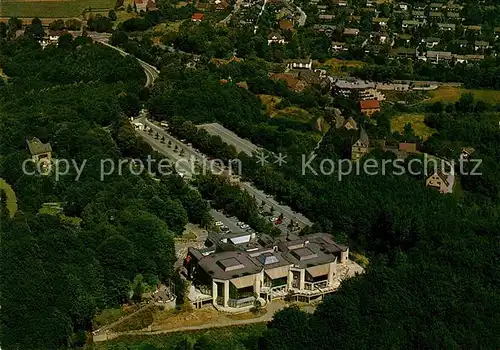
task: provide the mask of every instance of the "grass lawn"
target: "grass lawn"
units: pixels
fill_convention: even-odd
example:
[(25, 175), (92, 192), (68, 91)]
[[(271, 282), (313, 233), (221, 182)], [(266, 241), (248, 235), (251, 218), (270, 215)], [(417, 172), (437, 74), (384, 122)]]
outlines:
[(482, 100), (494, 104), (500, 103), (500, 91), (495, 90), (479, 89), (468, 89), (456, 87), (448, 87), (444, 86), (446, 87), (441, 87), (434, 91), (430, 92), (431, 99), (426, 102), (433, 103), (439, 101), (449, 103), (458, 101), (463, 93), (472, 93), (477, 100)]
[(87, 0), (39, 1), (9, 0), (1, 0), (2, 4), (1, 9), (1, 17), (37, 17), (60, 18), (75, 17), (81, 15), (84, 9), (91, 7), (96, 9), (101, 8), (111, 9), (115, 6), (116, 0)]
[[(125, 10), (121, 10), (116, 12), (117, 16), (117, 21), (115, 21), (114, 28), (116, 29), (120, 23), (121, 23), (129, 19), (134, 18), (138, 16), (137, 13), (133, 12), (133, 11), (129, 13)], [(126, 4), (125, 7), (126, 9)]]
[(429, 138), (435, 131), (435, 130), (427, 126), (424, 122), (424, 115), (420, 114), (405, 114), (395, 117), (393, 117), (391, 121), (391, 128), (393, 132), (397, 131), (403, 134), (405, 125), (409, 123), (412, 125), (414, 132), (417, 136), (422, 137), (424, 141)]
[(7, 209), (10, 218), (14, 217), (14, 216), (18, 209), (17, 200), (15, 193), (11, 186), (4, 180), (0, 177), (0, 198), (5, 198), (5, 201)]
[(184, 21), (170, 21), (168, 22), (164, 22), (157, 25), (149, 29), (148, 32), (151, 33), (156, 36), (160, 36), (170, 31), (178, 32), (180, 24)]
[(263, 104), (266, 106), (266, 112), (268, 115), (272, 115), (275, 111), (275, 106), (281, 102), (281, 97), (272, 95), (260, 94), (258, 96)]
[(96, 328), (99, 328), (105, 325), (110, 324), (118, 320), (122, 317), (128, 314), (129, 312), (122, 308), (111, 308), (109, 309), (105, 309), (103, 310), (98, 314), (94, 317), (94, 323)]
[(293, 106), (292, 106), (279, 110), (278, 110), (271, 114), (271, 118), (285, 118), (299, 122), (309, 123), (311, 116), (308, 111), (305, 110), (301, 108)]
[(364, 64), (363, 62), (354, 60), (342, 60), (334, 58), (327, 60), (323, 63), (316, 61), (313, 62), (315, 67), (326, 69), (331, 73), (335, 75), (343, 75), (347, 76), (350, 69), (363, 66)]

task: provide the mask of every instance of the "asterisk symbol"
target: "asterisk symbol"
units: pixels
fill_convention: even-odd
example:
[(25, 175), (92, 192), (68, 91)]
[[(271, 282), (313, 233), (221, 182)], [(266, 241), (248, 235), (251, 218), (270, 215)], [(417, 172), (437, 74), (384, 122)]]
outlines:
[(268, 155), (263, 152), (261, 152), (256, 156), (257, 160), (257, 164), (260, 164), (262, 166), (266, 165), (267, 162), (268, 164)]
[(274, 155), (274, 156), (276, 160), (273, 162), (278, 164), (278, 166), (283, 166), (281, 165), (288, 163), (284, 160), (288, 157), (280, 152), (278, 155)]

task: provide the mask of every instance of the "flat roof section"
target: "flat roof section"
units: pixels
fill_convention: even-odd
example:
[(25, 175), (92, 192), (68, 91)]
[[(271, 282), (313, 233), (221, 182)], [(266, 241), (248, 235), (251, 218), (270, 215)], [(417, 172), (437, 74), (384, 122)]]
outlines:
[(258, 151), (259, 147), (255, 145), (251, 142), (247, 140), (240, 137), (230, 130), (218, 123), (211, 123), (207, 124), (198, 125), (197, 127), (205, 130), (211, 135), (220, 136), (223, 141), (228, 144), (234, 146), (237, 152), (243, 152), (252, 157), (252, 153)]

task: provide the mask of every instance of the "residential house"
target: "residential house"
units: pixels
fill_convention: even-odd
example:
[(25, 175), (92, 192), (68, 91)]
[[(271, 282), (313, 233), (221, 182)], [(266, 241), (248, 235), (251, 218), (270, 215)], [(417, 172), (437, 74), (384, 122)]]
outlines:
[(429, 6), (430, 10), (433, 11), (441, 11), (443, 7), (443, 4), (441, 3), (431, 3)]
[(268, 36), (268, 45), (275, 44), (285, 44), (285, 40), (281, 34), (277, 32), (271, 32)]
[(346, 43), (344, 42), (337, 42), (333, 41), (331, 45), (331, 50), (335, 52), (344, 51), (348, 51), (348, 48)]
[(403, 20), (402, 24), (402, 28), (412, 28), (419, 27), (425, 25), (426, 22), (425, 21), (413, 20)]
[(319, 20), (326, 21), (330, 21), (334, 19), (335, 19), (335, 15), (333, 14), (319, 14), (318, 17)]
[(332, 35), (336, 28), (337, 27), (333, 25), (317, 24), (318, 25), (314, 25), (313, 28), (316, 32), (328, 34), (326, 35)]
[(393, 49), (389, 52), (389, 56), (393, 58), (415, 58), (417, 54), (417, 52), (416, 48), (412, 48), (398, 47), (400, 48)]
[(463, 19), (460, 14), (461, 13), (453, 12), (448, 11), (446, 14), (446, 17), (449, 19), (457, 21), (462, 21)]
[(39, 166), (42, 174), (47, 175), (49, 173), (52, 154), (51, 155), (52, 149), (50, 143), (45, 143), (41, 142), (38, 138), (34, 137), (33, 139), (26, 140), (29, 151), (32, 157), (32, 161)]
[(460, 48), (464, 48), (468, 46), (469, 44), (467, 40), (459, 39), (461, 40), (456, 40), (452, 42), (457, 45)]
[(214, 7), (215, 11), (225, 11), (229, 6), (228, 2), (225, 0), (215, 0), (214, 3)]
[(318, 5), (317, 8), (319, 12), (319, 13), (323, 13), (327, 11), (326, 10), (328, 9), (328, 6), (326, 5)]
[(495, 27), (494, 30), (495, 40), (498, 40), (500, 36), (500, 27)]
[(293, 23), (289, 20), (280, 20), (279, 23), (279, 27), (282, 31), (289, 30), (293, 30)]
[(441, 12), (436, 11), (432, 11), (429, 13), (429, 17), (433, 19), (434, 20), (442, 20), (440, 19), (444, 18), (444, 14)]
[(397, 3), (396, 5), (400, 10), (404, 11), (408, 11), (410, 9), (410, 5), (409, 4), (404, 2), (399, 2), (401, 3)]
[(399, 143), (398, 147), (399, 151), (406, 152), (404, 153), (410, 154), (414, 154), (418, 153), (417, 146), (417, 144), (415, 143)]
[(468, 54), (470, 55), (455, 55), (455, 58), (456, 62), (460, 63), (477, 62), (484, 60), (485, 56), (483, 55), (472, 55)]
[(147, 0), (134, 0), (134, 2), (137, 12), (143, 11), (146, 12), (147, 10)]
[(456, 12), (454, 13), (460, 12), (463, 8), (464, 7), (459, 4), (450, 4), (446, 6), (447, 11), (450, 12)]
[(158, 9), (158, 8), (155, 1), (153, 0), (148, 0), (147, 3), (146, 7), (146, 11), (150, 12), (159, 10)]
[(360, 30), (356, 28), (345, 28), (343, 32), (344, 35), (352, 36), (356, 36), (359, 35)]
[(418, 3), (413, 6), (414, 11), (415, 10), (423, 11), (426, 9), (427, 5), (424, 3)]
[(382, 18), (376, 17), (372, 19), (372, 23), (380, 25), (382, 27), (383, 27), (387, 26), (389, 19), (387, 18)]
[(426, 179), (426, 186), (437, 190), (441, 193), (452, 193), (453, 189), (454, 179), (454, 174), (444, 174), (442, 171), (438, 170)]
[(463, 147), (460, 156), (460, 160), (465, 160), (463, 161), (470, 159), (470, 155), (471, 156), (473, 152), (474, 154), (475, 149), (471, 147), (465, 147), (464, 149)]
[(481, 33), (481, 26), (479, 25), (468, 25), (464, 26), (464, 32), (471, 31), (469, 32)]
[(312, 69), (312, 60), (310, 59), (292, 59), (294, 60), (290, 60), (286, 61), (286, 65), (288, 69)]
[(429, 48), (433, 48), (439, 44), (440, 40), (439, 38), (434, 38), (430, 37), (425, 39), (426, 47)]
[(454, 31), (456, 29), (456, 25), (453, 23), (438, 23), (438, 28), (443, 31)]
[(425, 11), (414, 10), (413, 12), (412, 10), (412, 15), (413, 19), (418, 20), (425, 20), (427, 17), (425, 13)]
[(428, 61), (432, 63), (439, 63), (439, 61), (451, 61), (453, 57), (452, 53), (451, 52), (437, 51), (427, 51), (426, 55), (424, 60)]
[(475, 51), (480, 51), (485, 50), (491, 48), (490, 44), (486, 41), (475, 41), (474, 46)]
[(351, 160), (356, 161), (357, 161), (362, 158), (362, 157), (368, 153), (369, 143), (369, 138), (366, 132), (363, 128), (361, 128), (359, 138), (352, 144), (351, 149)]
[(195, 22), (202, 22), (204, 20), (205, 16), (205, 14), (203, 13), (194, 13), (191, 18), (192, 21)]
[(397, 36), (397, 40), (402, 42), (407, 45), (408, 44), (410, 44), (412, 37), (412, 35), (408, 34), (398, 34)]
[(333, 4), (341, 7), (346, 7), (348, 4), (347, 0), (333, 0)]
[(374, 113), (380, 111), (380, 101), (379, 101), (375, 99), (370, 99), (372, 100), (366, 100), (360, 101), (360, 107), (361, 113), (370, 116)]
[(236, 85), (237, 86), (244, 89), (248, 90), (249, 88), (248, 83), (245, 81), (240, 81), (242, 82), (237, 82)]
[(343, 127), (348, 130), (358, 130), (357, 122), (351, 117), (349, 117), (344, 124)]

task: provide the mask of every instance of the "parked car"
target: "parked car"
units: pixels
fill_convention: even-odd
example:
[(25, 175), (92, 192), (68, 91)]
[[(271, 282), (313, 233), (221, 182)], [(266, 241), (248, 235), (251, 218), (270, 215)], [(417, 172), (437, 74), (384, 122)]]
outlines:
[(240, 222), (242, 221), (238, 222), (237, 221), (237, 226), (242, 227), (244, 224), (244, 222)]
[(243, 229), (247, 229), (251, 227), (247, 224), (245, 224), (241, 225), (242, 230)]
[(215, 224), (215, 226), (219, 227), (224, 225), (223, 222), (219, 221), (216, 221)]

